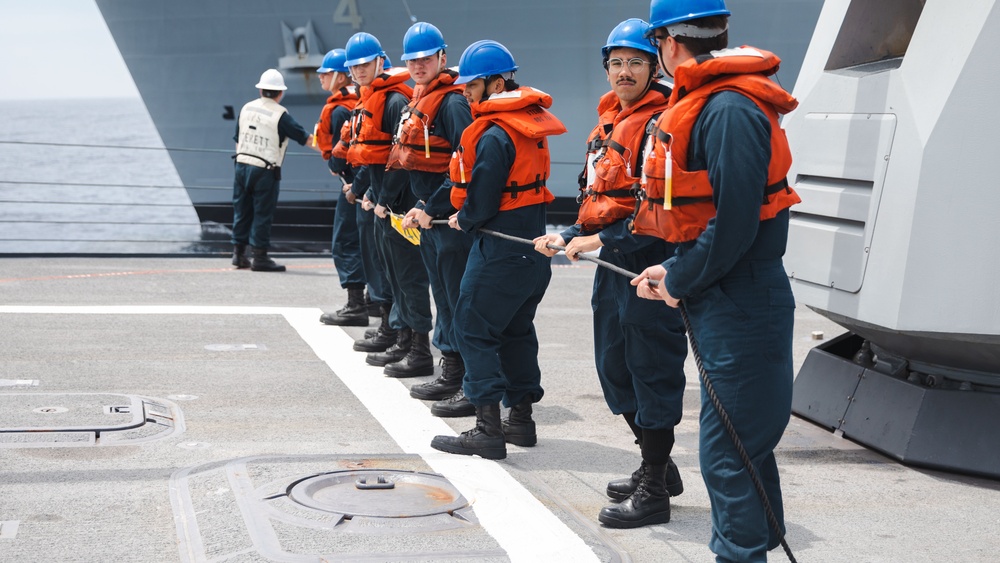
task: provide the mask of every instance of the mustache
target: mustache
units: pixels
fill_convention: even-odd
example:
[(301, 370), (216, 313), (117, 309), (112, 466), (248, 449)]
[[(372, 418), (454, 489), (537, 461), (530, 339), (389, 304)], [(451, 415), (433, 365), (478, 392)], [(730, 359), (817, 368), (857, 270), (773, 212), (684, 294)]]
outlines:
[(632, 84), (636, 84), (636, 80), (629, 78), (621, 78), (617, 80), (616, 84), (621, 84), (625, 83)]

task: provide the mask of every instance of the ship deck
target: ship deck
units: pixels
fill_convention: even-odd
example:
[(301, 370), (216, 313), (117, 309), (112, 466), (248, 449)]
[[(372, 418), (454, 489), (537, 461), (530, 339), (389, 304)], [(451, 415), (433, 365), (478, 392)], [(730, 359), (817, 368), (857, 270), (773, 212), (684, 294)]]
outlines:
[[(403, 561), (709, 561), (710, 508), (697, 465), (699, 386), (693, 361), (689, 361), (684, 416), (673, 455), (685, 482), (685, 493), (673, 499), (671, 523), (630, 530), (607, 529), (596, 523), (607, 481), (630, 474), (640, 459), (625, 424), (607, 410), (594, 369), (590, 303), (593, 265), (558, 265), (536, 318), (545, 397), (535, 408), (540, 443), (534, 448), (509, 447), (507, 460), (495, 461), (438, 453), (428, 446), (433, 435), (468, 430), (473, 420), (431, 417), (428, 403), (409, 398), (408, 388), (431, 378), (389, 379), (350, 347), (365, 329), (323, 326), (318, 315), (346, 299), (328, 257), (292, 257), (284, 274), (237, 272), (221, 258), (0, 257), (0, 351), (0, 561)], [(999, 548), (1000, 482), (909, 467), (793, 417), (777, 452), (784, 493), (788, 543), (801, 562), (886, 562), (995, 561)], [(828, 340), (843, 331), (804, 307), (796, 309), (795, 359), (800, 366), (820, 330)], [(436, 493), (413, 500), (404, 490), (357, 492), (358, 475), (399, 480)], [(786, 559), (780, 548), (770, 554), (772, 562)]]

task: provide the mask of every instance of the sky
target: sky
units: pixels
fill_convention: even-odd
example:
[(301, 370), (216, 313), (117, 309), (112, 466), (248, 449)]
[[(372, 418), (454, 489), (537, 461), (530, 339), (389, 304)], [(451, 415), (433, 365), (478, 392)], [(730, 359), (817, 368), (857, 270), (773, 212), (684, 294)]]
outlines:
[(0, 99), (113, 98), (138, 98), (139, 94), (95, 2), (91, 0), (0, 0)]

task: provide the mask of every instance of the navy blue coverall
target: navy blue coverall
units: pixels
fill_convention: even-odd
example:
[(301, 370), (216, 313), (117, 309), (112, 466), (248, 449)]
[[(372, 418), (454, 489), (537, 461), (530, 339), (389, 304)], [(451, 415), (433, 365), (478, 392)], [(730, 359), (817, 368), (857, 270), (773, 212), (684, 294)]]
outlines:
[[(235, 165), (233, 196), (234, 215), (231, 242), (235, 245), (245, 245), (249, 243), (253, 247), (266, 249), (270, 247), (272, 222), (277, 205), (280, 188), (280, 180), (276, 179), (276, 170), (238, 162)], [(308, 133), (286, 111), (280, 116), (278, 124), (279, 141), (283, 144), (290, 138), (303, 146), (308, 138)], [(236, 132), (233, 138), (235, 142), (239, 142), (239, 117), (237, 116)]]
[[(418, 333), (429, 333), (433, 328), (428, 280), (419, 249), (392, 228), (389, 217), (382, 219), (375, 216), (374, 221), (376, 246), (394, 299), (390, 325), (394, 329), (408, 327)], [(409, 187), (409, 173), (404, 170), (386, 170), (384, 163), (368, 166), (371, 182), (372, 202), (384, 206), (393, 213), (404, 214), (415, 205), (416, 199)], [(382, 131), (395, 133), (403, 110), (408, 104), (406, 97), (398, 92), (391, 92), (387, 95), (382, 122)]]
[[(705, 369), (761, 479), (777, 519), (783, 525), (783, 507), (778, 471), (773, 452), (790, 418), (793, 379), (792, 350), (794, 300), (782, 262), (788, 234), (789, 213), (787, 208), (771, 220), (759, 221), (770, 156), (770, 124), (763, 112), (746, 96), (725, 90), (710, 97), (695, 123), (689, 146), (689, 170), (707, 170), (717, 214), (697, 239), (679, 245), (675, 256), (665, 261), (665, 287), (672, 297), (681, 299), (688, 312)], [(766, 561), (766, 551), (779, 545), (779, 537), (770, 529), (761, 503), (736, 450), (703, 389), (700, 422), (700, 466), (712, 506), (713, 531), (709, 546), (719, 562)]]
[[(454, 311), (457, 306), (461, 282), (464, 275), (473, 237), (444, 225), (421, 230), (421, 243), (419, 247), (427, 273), (436, 309), (433, 345), (443, 353), (459, 352), (455, 334)], [(450, 201), (451, 181), (447, 172), (435, 173), (420, 171), (410, 171), (410, 184), (412, 192), (418, 200), (415, 206), (436, 219), (447, 218), (455, 212)], [(461, 94), (456, 92), (445, 95), (432, 125), (437, 135), (446, 139), (453, 148), (459, 146), (462, 133), (472, 121), (471, 111), (467, 99)]]
[(462, 388), (470, 402), (477, 407), (502, 402), (509, 407), (526, 400), (537, 402), (543, 397), (538, 360), (538, 342), (533, 323), (535, 312), (551, 279), (551, 259), (533, 250), (531, 246), (481, 233), (477, 229), (484, 228), (531, 240), (545, 233), (546, 205), (537, 204), (499, 212), (502, 192), (516, 157), (512, 140), (500, 126), (493, 125), (484, 132), (476, 147), (476, 158), (467, 192), (467, 199), (458, 214), (458, 223), (463, 231), (475, 233), (455, 313), (459, 350), (467, 367)]
[(373, 211), (365, 211), (361, 203), (362, 199), (370, 189), (370, 181), (369, 166), (354, 167), (354, 181), (350, 187), (357, 200), (354, 206), (356, 219), (363, 272), (368, 286), (368, 292), (373, 302), (391, 307), (393, 303), (393, 296), (384, 269), (381, 264), (375, 242), (375, 217)]
[[(680, 421), (683, 409), (683, 396), (685, 384), (684, 363), (687, 353), (687, 342), (681, 315), (663, 302), (651, 302), (636, 295), (629, 278), (605, 268), (598, 268), (595, 274), (592, 298), (596, 368), (607, 404), (613, 414), (636, 413), (634, 422), (638, 427), (654, 430), (672, 430)], [(598, 258), (637, 274), (652, 265), (661, 263), (673, 253), (674, 246), (657, 237), (632, 234), (628, 228), (629, 220), (623, 219), (609, 225), (599, 232), (602, 247)], [(580, 225), (574, 225), (560, 234), (567, 244), (574, 238), (585, 234)]]
[[(356, 211), (354, 206), (347, 201), (346, 195), (341, 189), (335, 210), (332, 239), (332, 256), (342, 288), (360, 289), (364, 287), (366, 280), (363, 267)], [(332, 140), (334, 147), (339, 143), (342, 125), (350, 118), (351, 111), (341, 106), (337, 106), (333, 110), (330, 117)], [(339, 175), (345, 184), (352, 184), (355, 180), (354, 170), (341, 158), (332, 157), (327, 161), (330, 171)]]

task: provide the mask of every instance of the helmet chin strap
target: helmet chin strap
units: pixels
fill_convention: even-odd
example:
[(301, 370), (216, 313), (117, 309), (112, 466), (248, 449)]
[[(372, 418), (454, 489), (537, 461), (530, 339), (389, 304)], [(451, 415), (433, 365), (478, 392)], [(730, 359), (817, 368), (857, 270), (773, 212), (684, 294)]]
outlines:
[(657, 49), (657, 57), (661, 67), (666, 75), (671, 78), (674, 78), (673, 74), (668, 70), (663, 58), (663, 53), (662, 49), (658, 46)]
[(651, 85), (654, 80), (656, 75), (656, 71), (655, 67), (652, 67), (645, 87), (642, 94), (644, 96), (651, 86)]

